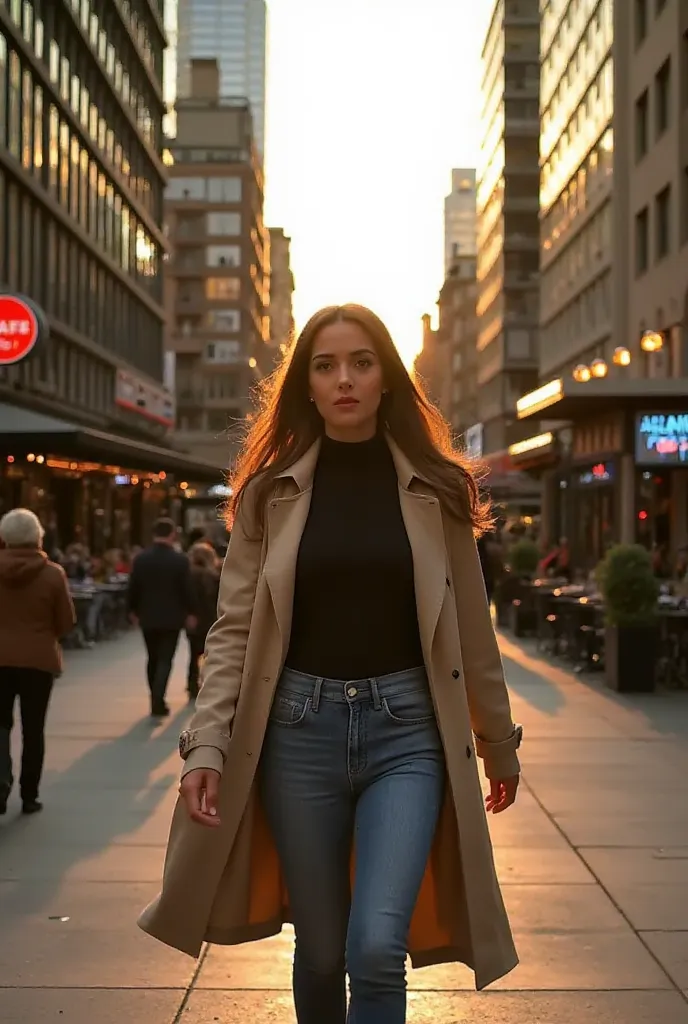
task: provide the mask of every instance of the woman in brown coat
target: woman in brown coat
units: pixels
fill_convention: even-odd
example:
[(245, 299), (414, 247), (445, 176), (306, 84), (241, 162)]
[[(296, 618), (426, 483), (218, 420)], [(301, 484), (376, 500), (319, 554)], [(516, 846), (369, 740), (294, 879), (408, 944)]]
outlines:
[(71, 631), (75, 624), (75, 613), (64, 570), (49, 560), (42, 550), (43, 528), (34, 513), (27, 509), (18, 508), (4, 515), (0, 521), (0, 695), (0, 815), (5, 813), (13, 782), (10, 742), (16, 698), (20, 701), (23, 741), (20, 785), (23, 813), (32, 814), (42, 809), (38, 794), (44, 756), (44, 726), (54, 678), (62, 669), (60, 639)]
[(275, 934), (288, 919), (295, 927), (294, 993), (298, 1024), (345, 1024), (348, 972), (351, 1024), (401, 1024), (406, 1020), (405, 957), (410, 952), (414, 966), (457, 960), (473, 967), (480, 988), (514, 968), (517, 960), (495, 874), (474, 752), (483, 757), (490, 782), (487, 809), (497, 814), (514, 802), (518, 785), (520, 728), (513, 723), (474, 538), (491, 521), (468, 466), (452, 448), (448, 428), (408, 375), (385, 326), (368, 309), (346, 306), (326, 308), (310, 320), (266, 394), (235, 472), (232, 535), (220, 585), (220, 617), (208, 636), (204, 679), (193, 720), (179, 742), (185, 765), (168, 848), (162, 893), (139, 919), (144, 931), (195, 956), (203, 942), (238, 943)]

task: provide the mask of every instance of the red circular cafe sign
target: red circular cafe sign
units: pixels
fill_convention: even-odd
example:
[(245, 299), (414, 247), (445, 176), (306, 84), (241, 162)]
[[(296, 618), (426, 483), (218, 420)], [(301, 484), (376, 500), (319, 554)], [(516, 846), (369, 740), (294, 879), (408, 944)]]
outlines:
[(0, 366), (17, 363), (29, 355), (39, 338), (40, 328), (38, 316), (29, 303), (23, 299), (15, 296), (0, 294)]

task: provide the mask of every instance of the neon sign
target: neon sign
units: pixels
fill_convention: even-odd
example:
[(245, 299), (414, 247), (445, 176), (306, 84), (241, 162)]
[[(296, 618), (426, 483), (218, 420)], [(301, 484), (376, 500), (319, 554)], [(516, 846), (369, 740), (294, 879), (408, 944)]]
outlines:
[(684, 464), (688, 466), (688, 413), (672, 413), (666, 414), (640, 413), (636, 419), (635, 441), (636, 461), (639, 465), (666, 464), (671, 465)]

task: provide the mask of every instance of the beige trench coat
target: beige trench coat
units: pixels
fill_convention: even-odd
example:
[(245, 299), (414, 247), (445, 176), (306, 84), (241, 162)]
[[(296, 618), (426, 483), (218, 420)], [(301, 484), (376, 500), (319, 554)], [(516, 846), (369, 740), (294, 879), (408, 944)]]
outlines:
[[(204, 680), (190, 728), (184, 773), (202, 766), (223, 771), (219, 800), (220, 828), (208, 829), (191, 822), (181, 800), (174, 811), (165, 864), (162, 892), (140, 917), (139, 926), (157, 939), (195, 957), (204, 943), (236, 944), (277, 934), (290, 915), (278, 857), (260, 805), (256, 776), (268, 716), (289, 643), (297, 553), (308, 514), (318, 443), (278, 479), (275, 495), (268, 508), (262, 543), (239, 515), (233, 529), (220, 587), (220, 617), (208, 636)], [(512, 970), (518, 961), (495, 872), (475, 753), (483, 757), (488, 777), (503, 778), (519, 773), (518, 743), (471, 526), (444, 516), (436, 496), (390, 439), (399, 482), (401, 508), (412, 550), (419, 624), (424, 656), (446, 756), (449, 785), (409, 935), (409, 949), (414, 967), (460, 960), (475, 971), (476, 988), (482, 988)]]

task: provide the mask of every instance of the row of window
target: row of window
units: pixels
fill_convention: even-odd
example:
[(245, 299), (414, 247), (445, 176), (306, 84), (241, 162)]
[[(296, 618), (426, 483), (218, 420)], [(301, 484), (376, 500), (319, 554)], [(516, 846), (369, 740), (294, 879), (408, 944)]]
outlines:
[(611, 122), (613, 113), (613, 70), (612, 59), (608, 58), (596, 79), (590, 86), (578, 107), (562, 130), (552, 122), (541, 138), (542, 166), (542, 204), (547, 209), (585, 158), (592, 145)]
[[(668, 57), (654, 76), (654, 139), (657, 140), (668, 130), (671, 117), (672, 72), (671, 59)], [(635, 108), (635, 141), (636, 159), (640, 160), (646, 155), (650, 147), (652, 135), (650, 124), (650, 91), (646, 88), (636, 101)]]
[(240, 408), (236, 407), (223, 410), (207, 410), (181, 411), (177, 418), (177, 429), (181, 432), (201, 432), (219, 435), (236, 425), (237, 421), (243, 420), (243, 414)]
[(583, 163), (570, 179), (553, 204), (541, 218), (541, 243), (544, 251), (549, 252), (565, 242), (572, 228), (576, 227), (580, 217), (608, 185), (613, 171), (613, 130), (608, 128), (592, 149)]
[(612, 289), (611, 274), (607, 271), (583, 291), (550, 322), (540, 327), (540, 343), (542, 352), (555, 353), (580, 352), (592, 338), (605, 335), (610, 329), (612, 306)]
[(237, 203), (241, 201), (242, 195), (242, 181), (241, 177), (223, 176), (210, 176), (206, 177), (172, 177), (169, 181), (165, 190), (165, 199), (175, 201), (182, 200), (227, 203)]
[[(578, 14), (567, 29), (568, 19), (563, 19), (557, 32), (549, 47), (543, 42), (543, 55), (541, 85), (541, 109), (561, 104), (576, 103), (582, 90), (593, 77), (612, 44), (613, 34), (613, 11), (612, 0), (588, 0), (582, 17)], [(574, 6), (573, 2), (569, 7), (569, 14)]]
[(0, 145), (5, 145), (42, 186), (88, 234), (98, 247), (155, 298), (160, 300), (162, 286), (158, 245), (150, 236), (131, 208), (82, 143), (80, 134), (72, 129), (55, 105), (50, 103), (41, 86), (34, 83), (29, 70), (22, 67), (18, 54), (7, 47), (5, 38), (0, 33)]
[(541, 40), (542, 52), (546, 53), (551, 49), (569, 51), (573, 48), (573, 40), (579, 38), (590, 20), (596, 13), (601, 4), (611, 6), (609, 0), (542, 0), (541, 29)]
[(201, 321), (198, 317), (181, 316), (177, 322), (178, 333), (184, 336), (191, 336), (195, 330), (207, 330), (232, 333), (238, 333), (241, 329), (241, 314), (239, 310), (218, 308), (209, 310)]
[(542, 291), (543, 307), (555, 309), (565, 303), (571, 292), (585, 275), (594, 273), (609, 263), (612, 243), (612, 206), (607, 201), (586, 223), (576, 236), (542, 272)]
[[(141, 135), (156, 149), (161, 140), (161, 116), (152, 114), (151, 107), (157, 107), (150, 84), (138, 66), (139, 57), (133, 50), (130, 42), (114, 11), (105, 11), (93, 0), (68, 0), (94, 54), (124, 104), (131, 112)], [(50, 64), (52, 81), (58, 85), (58, 80), (52, 77), (55, 71), (55, 46), (58, 52), (59, 85), (68, 88), (71, 75), (67, 50), (83, 50), (83, 40), (78, 37), (53, 0), (4, 0), (11, 16), (33, 48), (38, 58)], [(151, 44), (144, 18), (137, 13), (138, 0), (118, 0), (122, 13), (143, 43), (141, 55), (160, 82), (162, 74), (162, 39), (155, 49)], [(47, 39), (51, 41), (48, 54), (46, 47)]]
[(60, 338), (53, 335), (39, 347), (35, 356), (14, 366), (0, 369), (0, 381), (9, 384), (18, 384), (28, 391), (41, 392), (52, 394), (66, 405), (104, 416), (114, 413), (115, 372), (113, 367)]
[(0, 279), (12, 289), (29, 295), (50, 315), (155, 379), (162, 379), (163, 331), (161, 320), (133, 295), (128, 287), (102, 265), (101, 261), (38, 202), (0, 171), (0, 222), (4, 229), (0, 234)]

